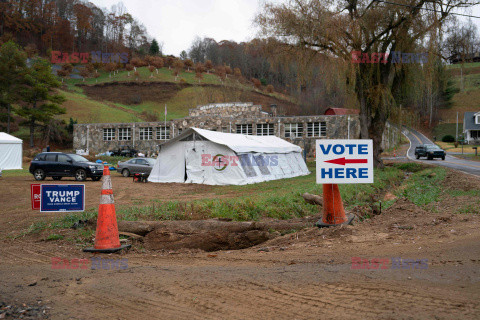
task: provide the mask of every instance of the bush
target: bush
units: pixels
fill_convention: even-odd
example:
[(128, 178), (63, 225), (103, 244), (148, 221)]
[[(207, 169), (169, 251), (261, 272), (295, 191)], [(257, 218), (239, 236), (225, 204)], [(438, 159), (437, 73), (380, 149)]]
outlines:
[(135, 95), (128, 97), (128, 105), (137, 105), (141, 103), (142, 103), (142, 97), (139, 95)]
[(451, 135), (445, 135), (444, 137), (443, 135), (442, 142), (454, 142), (455, 140), (455, 138)]

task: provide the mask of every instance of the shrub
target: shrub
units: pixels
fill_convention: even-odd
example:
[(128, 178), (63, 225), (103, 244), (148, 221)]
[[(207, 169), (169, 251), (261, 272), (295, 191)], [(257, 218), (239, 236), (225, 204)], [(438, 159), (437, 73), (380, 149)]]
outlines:
[(445, 135), (444, 137), (443, 135), (442, 142), (454, 142), (455, 140), (455, 138), (451, 135)]
[(137, 105), (141, 103), (142, 103), (142, 97), (139, 95), (133, 95), (128, 98), (128, 104), (131, 105)]
[(266, 89), (268, 93), (273, 93), (274, 91), (274, 86), (270, 84), (268, 85), (267, 85)]

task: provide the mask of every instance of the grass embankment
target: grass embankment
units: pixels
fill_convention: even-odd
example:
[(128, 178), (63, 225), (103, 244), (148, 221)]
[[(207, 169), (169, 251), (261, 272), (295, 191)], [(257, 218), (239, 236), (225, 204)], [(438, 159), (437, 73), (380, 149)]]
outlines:
[(442, 182), (446, 176), (446, 169), (442, 167), (428, 167), (426, 168), (417, 163), (406, 163), (398, 166), (399, 168), (412, 173), (410, 177), (406, 179), (401, 188), (396, 193), (397, 196), (406, 198), (413, 203), (418, 206), (424, 207), (434, 202), (439, 201), (442, 190)]
[(475, 149), (472, 149), (475, 147), (480, 148), (480, 146), (476, 145), (463, 145), (463, 149), (461, 144), (457, 147), (455, 147), (454, 143), (437, 141), (436, 144), (448, 152), (450, 152), (461, 153), (461, 152), (469, 154), (470, 153), (475, 153)]
[[(265, 218), (287, 219), (318, 214), (318, 207), (306, 203), (301, 195), (306, 192), (317, 194), (322, 194), (322, 185), (315, 184), (315, 172), (314, 163), (309, 163), (309, 169), (313, 171), (311, 175), (242, 186), (218, 186), (212, 187), (215, 195), (232, 195), (232, 198), (219, 199), (215, 197), (185, 202), (173, 201), (153, 201), (149, 205), (127, 206), (116, 206), (117, 219), (122, 220), (184, 220), (214, 218), (228, 218), (239, 221), (254, 220)], [(375, 184), (340, 185), (340, 189), (344, 203), (347, 209), (370, 202), (375, 195), (400, 184), (404, 176), (404, 172), (396, 167), (386, 167), (384, 170), (375, 170)], [(95, 218), (97, 214), (97, 210), (90, 210), (85, 212), (70, 214), (52, 221), (41, 221), (33, 224), (26, 233), (33, 233), (48, 229), (65, 229), (70, 227), (79, 220)]]
[(2, 177), (18, 177), (31, 176), (31, 174), (28, 169), (28, 165), (23, 165), (24, 169), (12, 170), (6, 170), (2, 171)]
[[(235, 194), (234, 198), (217, 199), (213, 198), (185, 202), (171, 201), (155, 201), (148, 205), (127, 206), (117, 206), (116, 211), (118, 220), (185, 220), (221, 217), (241, 221), (267, 218), (286, 219), (319, 214), (317, 206), (306, 204), (301, 196), (305, 192), (317, 194), (322, 194), (322, 185), (315, 184), (315, 176), (313, 171), (312, 175), (242, 186), (223, 186), (213, 187), (216, 195)], [(452, 197), (468, 197), (476, 200), (480, 195), (480, 190), (472, 190), (466, 191), (449, 187), (446, 191), (443, 184), (448, 171), (442, 167), (427, 167), (415, 162), (391, 165), (384, 169), (375, 171), (375, 184), (339, 185), (345, 207), (349, 210), (357, 206), (374, 205), (378, 203), (386, 192), (390, 192), (399, 198), (405, 198), (414, 204), (433, 214), (437, 213), (436, 205), (444, 201), (451, 201)], [(52, 221), (42, 221), (34, 223), (23, 234), (37, 233), (46, 231), (44, 239), (53, 241), (63, 239), (84, 245), (91, 242), (95, 230), (86, 229), (64, 232), (79, 220), (95, 219), (97, 213), (95, 209), (81, 213), (70, 214)], [(456, 213), (461, 214), (480, 214), (480, 206), (469, 203), (459, 207)], [(396, 200), (382, 201), (382, 208), (385, 209), (392, 205)], [(309, 163), (310, 170), (314, 170), (314, 163)]]

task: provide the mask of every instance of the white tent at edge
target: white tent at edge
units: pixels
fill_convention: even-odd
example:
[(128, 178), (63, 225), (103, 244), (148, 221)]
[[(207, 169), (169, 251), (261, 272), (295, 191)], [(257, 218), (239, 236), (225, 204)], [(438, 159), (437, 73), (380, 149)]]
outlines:
[(243, 185), (310, 174), (301, 153), (302, 151), (300, 147), (274, 136), (255, 136), (238, 134), (224, 133), (195, 128), (189, 128), (178, 136), (160, 145), (160, 150), (156, 161), (147, 181), (159, 183), (192, 183), (212, 185)]
[(6, 133), (0, 131), (0, 171), (5, 170), (22, 169), (22, 162), (23, 152), (22, 145), (23, 141), (20, 139)]

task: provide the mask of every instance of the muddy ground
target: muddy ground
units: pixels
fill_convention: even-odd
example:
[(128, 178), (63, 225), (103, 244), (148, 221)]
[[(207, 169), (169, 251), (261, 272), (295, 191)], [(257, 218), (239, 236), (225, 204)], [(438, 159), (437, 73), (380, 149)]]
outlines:
[[(467, 197), (448, 197), (448, 189), (480, 190), (480, 179), (450, 171), (444, 182), (445, 196), (427, 211), (402, 198), (381, 214), (352, 226), (322, 230), (311, 228), (284, 235), (247, 249), (211, 252), (193, 250), (151, 251), (136, 242), (129, 252), (100, 256), (107, 259), (122, 260), (127, 267), (114, 270), (94, 269), (90, 260), (84, 269), (52, 269), (52, 258), (72, 259), (91, 259), (99, 256), (81, 252), (81, 245), (62, 241), (47, 241), (35, 236), (17, 236), (35, 221), (52, 218), (59, 213), (42, 214), (30, 210), (30, 183), (35, 183), (31, 177), (7, 177), (0, 180), (0, 317), (12, 318), (88, 319), (374, 319), (480, 319), (480, 214), (458, 214), (458, 208), (466, 204), (479, 205), (478, 199)], [(154, 199), (164, 200), (212, 197), (212, 187), (176, 184), (135, 184), (127, 179), (112, 175), (116, 205), (134, 205)], [(399, 269), (389, 263), (383, 268), (370, 262), (369, 269), (352, 269), (352, 259), (356, 257), (371, 260), (397, 258), (427, 260), (427, 268)], [(97, 207), (101, 184), (87, 181), (87, 208)], [(228, 198), (236, 195), (221, 195)]]

